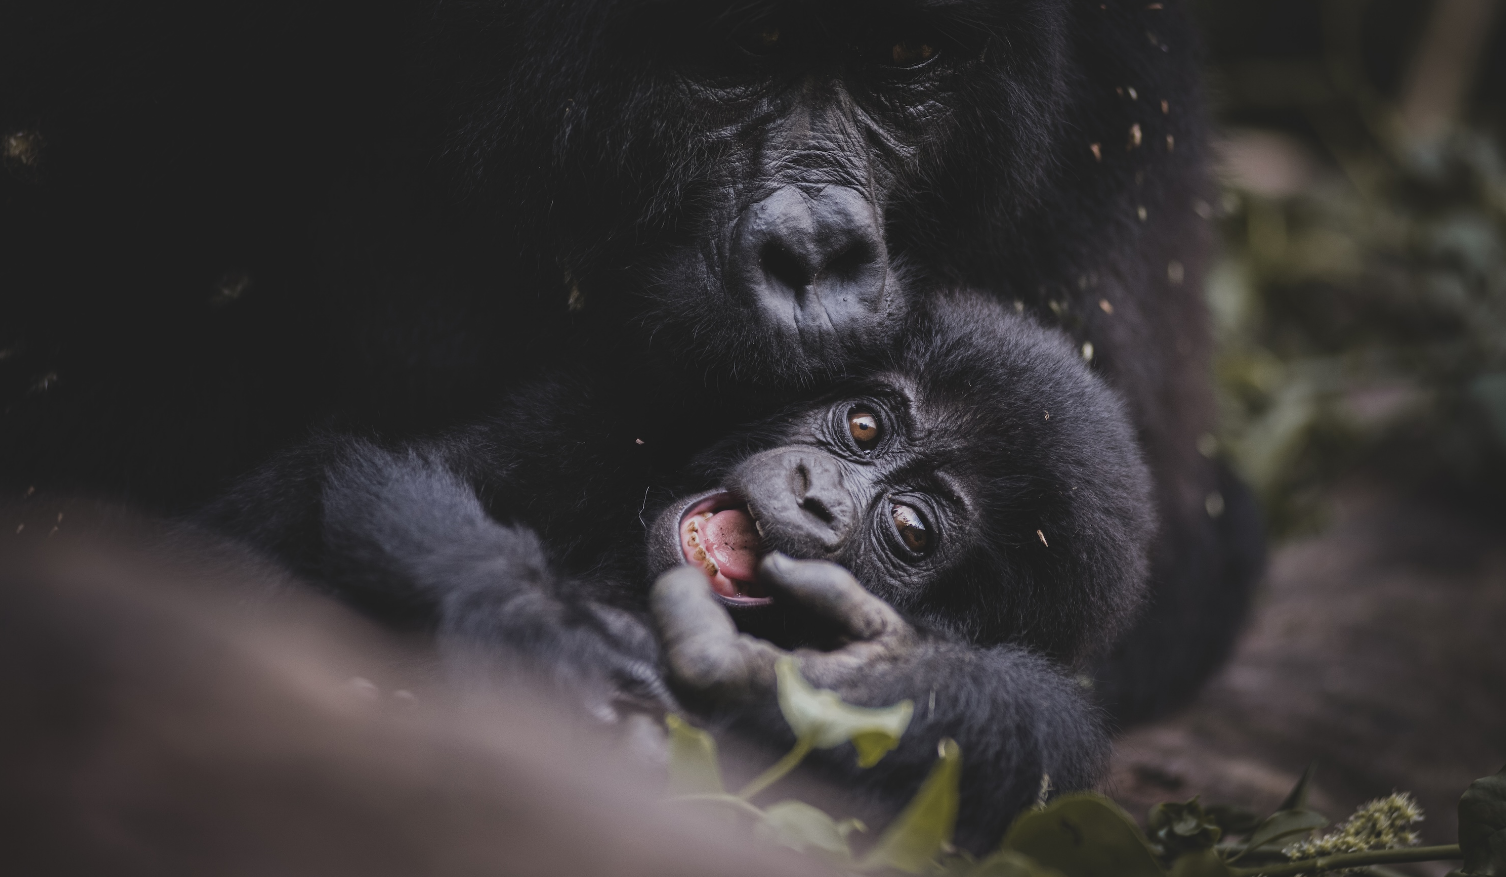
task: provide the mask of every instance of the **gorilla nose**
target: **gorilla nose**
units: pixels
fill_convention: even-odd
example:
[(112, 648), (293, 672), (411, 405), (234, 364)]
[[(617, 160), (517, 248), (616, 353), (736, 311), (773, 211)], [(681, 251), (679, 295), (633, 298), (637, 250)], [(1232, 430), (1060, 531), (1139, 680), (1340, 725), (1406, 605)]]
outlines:
[(734, 282), (759, 305), (777, 317), (794, 320), (797, 331), (821, 334), (865, 329), (882, 307), (888, 271), (888, 256), (873, 204), (862, 193), (845, 186), (826, 186), (813, 195), (794, 186), (785, 186), (747, 209), (738, 224), (731, 257)]
[(755, 455), (740, 465), (734, 476), (736, 492), (745, 498), (771, 546), (799, 557), (820, 557), (833, 555), (842, 548), (854, 524), (855, 506), (839, 463), (824, 452), (801, 448), (767, 451)]

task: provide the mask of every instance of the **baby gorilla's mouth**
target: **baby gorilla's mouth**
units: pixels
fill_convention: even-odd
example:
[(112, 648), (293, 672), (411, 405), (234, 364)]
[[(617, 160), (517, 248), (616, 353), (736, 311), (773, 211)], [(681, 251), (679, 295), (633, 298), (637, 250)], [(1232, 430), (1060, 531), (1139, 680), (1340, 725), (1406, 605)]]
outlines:
[(739, 606), (769, 604), (772, 600), (755, 581), (757, 565), (764, 549), (756, 524), (745, 503), (730, 493), (720, 492), (694, 504), (682, 515), (679, 528), (680, 546), (685, 562), (703, 569), (710, 580), (714, 591), (725, 601)]

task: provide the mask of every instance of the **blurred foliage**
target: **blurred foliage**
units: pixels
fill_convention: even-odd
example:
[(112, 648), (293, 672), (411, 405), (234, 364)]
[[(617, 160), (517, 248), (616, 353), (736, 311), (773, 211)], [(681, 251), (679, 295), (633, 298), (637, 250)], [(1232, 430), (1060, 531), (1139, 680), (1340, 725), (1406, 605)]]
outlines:
[(1216, 364), (1222, 433), (1203, 450), (1226, 454), (1262, 497), (1274, 535), (1302, 532), (1322, 523), (1324, 489), (1362, 464), (1389, 477), (1490, 493), (1506, 487), (1506, 167), (1499, 83), (1477, 84), (1501, 66), (1503, 40), (1491, 36), (1463, 79), (1459, 110), (1439, 135), (1425, 138), (1406, 127), (1407, 82), (1420, 74), (1409, 67), (1434, 4), (1337, 0), (1302, 5), (1221, 1), (1200, 4), (1210, 35), (1210, 80), (1225, 131), (1220, 150), (1224, 197), (1205, 211), (1216, 215), (1226, 246), (1205, 287), (1220, 349)]
[[(673, 802), (711, 810), (748, 827), (756, 838), (819, 858), (843, 873), (925, 874), (962, 877), (1275, 877), (1359, 871), (1410, 862), (1464, 861), (1456, 877), (1501, 877), (1506, 874), (1506, 770), (1473, 783), (1459, 801), (1460, 844), (1420, 848), (1414, 827), (1422, 812), (1405, 792), (1367, 803), (1333, 833), (1312, 837), (1328, 820), (1305, 806), (1315, 771), (1310, 765), (1277, 810), (1265, 818), (1231, 807), (1203, 807), (1196, 798), (1184, 803), (1163, 803), (1151, 808), (1144, 831), (1112, 800), (1094, 793), (1072, 793), (1048, 802), (1049, 776), (1043, 776), (1039, 801), (1016, 816), (996, 849), (980, 859), (951, 846), (960, 806), (961, 751), (954, 740), (942, 739), (934, 765), (912, 799), (860, 856), (849, 839), (867, 828), (857, 819), (838, 820), (812, 805), (791, 798), (761, 808), (752, 800), (792, 771), (814, 749), (852, 744), (864, 768), (882, 759), (908, 729), (911, 710), (909, 701), (879, 710), (846, 705), (834, 692), (813, 688), (800, 674), (796, 658), (784, 657), (777, 668), (778, 695), (796, 741), (791, 751), (735, 795), (724, 790), (714, 738), (674, 715), (666, 720), (670, 746), (667, 793)], [(869, 762), (867, 736), (893, 735)]]

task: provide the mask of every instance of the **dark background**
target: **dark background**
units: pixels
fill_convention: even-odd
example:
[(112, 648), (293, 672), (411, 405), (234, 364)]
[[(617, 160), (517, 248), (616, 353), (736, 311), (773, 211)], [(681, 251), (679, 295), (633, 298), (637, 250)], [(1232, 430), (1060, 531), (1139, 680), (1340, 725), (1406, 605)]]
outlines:
[[(1125, 736), (1111, 788), (1138, 816), (1153, 801), (1191, 798), (1271, 808), (1312, 758), (1320, 761), (1316, 804), (1337, 819), (1362, 800), (1398, 789), (1415, 791), (1430, 815), (1422, 830), (1427, 842), (1453, 841), (1453, 803), (1467, 782), (1506, 763), (1506, 285), (1506, 5), (1501, 0), (1196, 0), (1207, 35), (1208, 80), (1218, 121), (1222, 198), (1207, 207), (1224, 232), (1224, 249), (1206, 287), (1219, 345), (1220, 432), (1199, 442), (1203, 453), (1226, 457), (1259, 493), (1272, 537), (1271, 568), (1250, 626), (1230, 666), (1183, 714)], [(184, 93), (140, 104), (134, 82), (154, 77), (164, 26), (149, 19), (93, 32), (99, 43), (69, 41), (68, 57), (32, 58), (24, 44), (58, 22), (40, 5), (23, 28), (0, 34), (0, 79), (71, 75), (82, 84), (59, 95), (105, 94), (108, 107), (73, 106), (61, 118), (99, 119), (98, 127), (37, 133), (28, 122), (42, 107), (0, 107), (0, 258), (21, 253), (60, 223), (83, 222), (119, 246), (37, 260), (0, 280), (0, 427), (13, 430), (44, 399), (90, 407), (70, 368), (104, 374), (103, 386), (131, 406), (130, 387), (165, 379), (181, 382), (180, 410), (242, 412), (245, 421), (219, 459), (254, 459), (288, 437), (255, 412), (311, 405), (328, 379), (317, 313), (300, 325), (310, 343), (267, 350), (258, 320), (299, 297), (308, 266), (289, 261), (243, 270), (257, 250), (281, 251), (288, 228), (238, 224), (237, 202), (257, 194), (235, 188), (188, 193), (149, 239), (131, 206), (149, 203), (152, 179), (224, 155), (278, 169), (267, 177), (294, 210), (312, 175), (339, 156), (310, 153), (371, 115), (356, 84), (286, 66), (250, 66), (264, 35), (287, 32), (286, 20), (253, 21), (232, 44), (204, 46), (185, 62), (217, 76), (171, 76)], [(156, 311), (95, 293), (113, 276), (164, 262), (177, 265)], [(148, 503), (185, 485), (208, 491), (206, 474), (179, 465), (137, 476), (127, 498)], [(291, 32), (370, 47), (373, 70), (385, 48), (347, 23), (309, 18)], [(193, 347), (234, 347), (247, 368), (229, 381), (195, 371)], [(117, 137), (96, 176), (69, 175), (69, 145)], [(219, 251), (200, 244), (210, 221), (239, 231), (239, 250)], [(288, 94), (313, 111), (279, 127), (262, 124)], [(203, 303), (192, 327), (163, 319), (180, 299)], [(225, 108), (185, 128), (174, 102)], [(71, 204), (123, 204), (121, 215), (78, 216)], [(199, 81), (240, 83), (245, 92), (198, 95)], [(174, 433), (186, 448), (204, 440), (191, 416)], [(100, 313), (77, 314), (68, 290), (90, 302)], [(305, 95), (302, 83), (318, 78), (330, 93)], [(112, 119), (130, 118), (132, 137), (119, 138)], [(21, 325), (62, 327), (56, 335), (20, 332)], [(133, 450), (107, 440), (103, 446), (125, 460)], [(92, 75), (111, 83), (104, 91), (81, 85)], [(98, 436), (74, 435), (81, 447), (95, 448)]]
[(1454, 804), (1465, 783), (1506, 763), (1506, 466), (1506, 10), (1491, 0), (1206, 0), (1195, 4), (1207, 32), (1209, 85), (1220, 126), (1221, 223), (1225, 249), (1206, 287), (1219, 345), (1220, 435), (1205, 437), (1202, 450), (1229, 458), (1261, 496), (1272, 540), (1271, 566), (1253, 620), (1231, 664), (1188, 711), (1128, 735), (1118, 749), (1113, 792), (1139, 814), (1153, 801), (1192, 797), (1259, 807), (1274, 806), (1310, 759), (1318, 759), (1319, 808), (1337, 820), (1366, 798), (1411, 789), (1425, 807), (1424, 843), (1454, 840)]

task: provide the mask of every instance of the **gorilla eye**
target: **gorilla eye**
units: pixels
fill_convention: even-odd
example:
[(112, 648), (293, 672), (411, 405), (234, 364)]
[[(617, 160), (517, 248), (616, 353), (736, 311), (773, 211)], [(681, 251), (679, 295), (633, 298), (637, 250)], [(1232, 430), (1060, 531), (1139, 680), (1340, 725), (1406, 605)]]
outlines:
[(865, 409), (854, 409), (849, 413), (847, 423), (850, 434), (860, 449), (865, 450), (870, 450), (877, 445), (880, 436), (879, 421), (875, 415)]
[(772, 55), (782, 47), (780, 28), (772, 25), (756, 25), (744, 32), (737, 39), (737, 43), (744, 51), (756, 56), (763, 56)]
[(892, 507), (893, 521), (903, 543), (909, 550), (917, 554), (925, 554), (931, 546), (931, 535), (926, 526), (924, 519), (917, 510), (907, 504), (895, 503)]
[(905, 68), (919, 66), (931, 60), (936, 55), (936, 50), (930, 42), (916, 39), (903, 39), (894, 43), (890, 50), (890, 66)]

